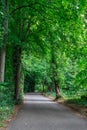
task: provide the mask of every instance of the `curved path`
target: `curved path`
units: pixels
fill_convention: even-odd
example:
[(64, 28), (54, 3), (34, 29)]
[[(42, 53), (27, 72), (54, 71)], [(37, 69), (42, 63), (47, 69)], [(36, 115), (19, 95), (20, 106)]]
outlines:
[(31, 95), (25, 95), (25, 99), (23, 107), (21, 109), (18, 114), (9, 125), (8, 130), (87, 130), (87, 120), (81, 118), (74, 113), (70, 110), (64, 106), (63, 106), (52, 101), (48, 98), (44, 97), (41, 95), (29, 94)]

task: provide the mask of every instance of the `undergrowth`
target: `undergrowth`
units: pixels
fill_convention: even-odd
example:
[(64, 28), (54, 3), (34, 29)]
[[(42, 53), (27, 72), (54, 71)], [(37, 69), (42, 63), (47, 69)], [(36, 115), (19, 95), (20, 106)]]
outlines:
[(15, 101), (13, 99), (13, 91), (11, 91), (13, 88), (12, 84), (4, 83), (0, 83), (0, 127), (5, 127), (4, 124), (5, 121), (10, 118), (10, 117), (14, 112), (14, 107)]
[[(87, 107), (87, 98), (81, 98), (81, 97), (77, 95), (73, 95), (69, 96), (67, 95), (63, 95), (63, 94), (62, 92), (61, 96), (65, 101), (65, 102), (69, 103), (73, 103), (77, 105), (81, 105), (82, 106)], [(55, 98), (56, 95), (55, 92), (46, 92), (45, 94), (46, 96), (50, 96), (54, 98)]]

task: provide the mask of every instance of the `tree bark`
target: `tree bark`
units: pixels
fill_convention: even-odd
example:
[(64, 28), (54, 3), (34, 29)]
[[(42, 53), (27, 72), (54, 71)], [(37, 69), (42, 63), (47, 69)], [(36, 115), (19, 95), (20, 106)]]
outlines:
[(51, 62), (52, 72), (52, 76), (54, 84), (56, 96), (56, 98), (57, 100), (60, 96), (60, 88), (58, 78), (57, 69), (57, 65), (55, 51), (55, 47), (54, 49), (55, 45), (54, 47), (52, 43), (51, 46)]
[(60, 96), (60, 88), (57, 82), (56, 84), (55, 82), (55, 86), (56, 98), (57, 100)]
[(1, 52), (0, 61), (0, 82), (4, 82), (4, 75), (5, 67), (5, 63), (6, 51), (6, 46), (5, 46), (1, 48)]
[(45, 91), (44, 80), (43, 82), (42, 80), (43, 90), (43, 94)]
[(4, 12), (5, 16), (4, 23), (4, 30), (2, 40), (2, 45), (1, 49), (0, 53), (1, 51), (0, 58), (0, 82), (4, 82), (4, 78), (5, 68), (5, 61), (6, 57), (5, 59), (6, 55), (6, 42), (8, 31), (8, 8), (9, 8), (8, 4), (8, 0), (4, 0)]
[(14, 73), (14, 77), (15, 89), (15, 98), (16, 102), (18, 102), (20, 98), (20, 86), (21, 72), (21, 47), (17, 45), (17, 46), (14, 47), (13, 60)]

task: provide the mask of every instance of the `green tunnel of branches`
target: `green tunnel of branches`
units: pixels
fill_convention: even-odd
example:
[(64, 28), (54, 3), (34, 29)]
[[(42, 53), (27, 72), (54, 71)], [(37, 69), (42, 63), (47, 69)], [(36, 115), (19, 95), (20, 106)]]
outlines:
[(80, 98), (87, 97), (87, 0), (46, 0), (15, 0), (14, 1), (10, 0), (1, 0), (0, 3), (0, 106), (10, 105), (21, 101), (23, 96), (23, 92), (32, 92), (30, 91), (39, 92), (51, 92), (55, 93), (55, 97), (58, 98), (61, 94), (61, 96), (71, 98), (71, 97), (76, 98)]

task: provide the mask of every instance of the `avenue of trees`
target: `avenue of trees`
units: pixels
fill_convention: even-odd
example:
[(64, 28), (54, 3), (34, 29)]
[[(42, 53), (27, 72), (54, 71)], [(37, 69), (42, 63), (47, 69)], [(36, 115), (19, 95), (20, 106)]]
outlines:
[[(87, 101), (87, 0), (13, 0), (0, 0), (0, 108), (7, 106), (11, 106), (22, 101), (24, 91), (27, 92), (31, 91), (46, 92), (54, 92), (57, 99), (61, 95), (66, 97), (81, 98), (79, 99), (85, 98)], [(32, 87), (29, 89), (30, 85)]]

